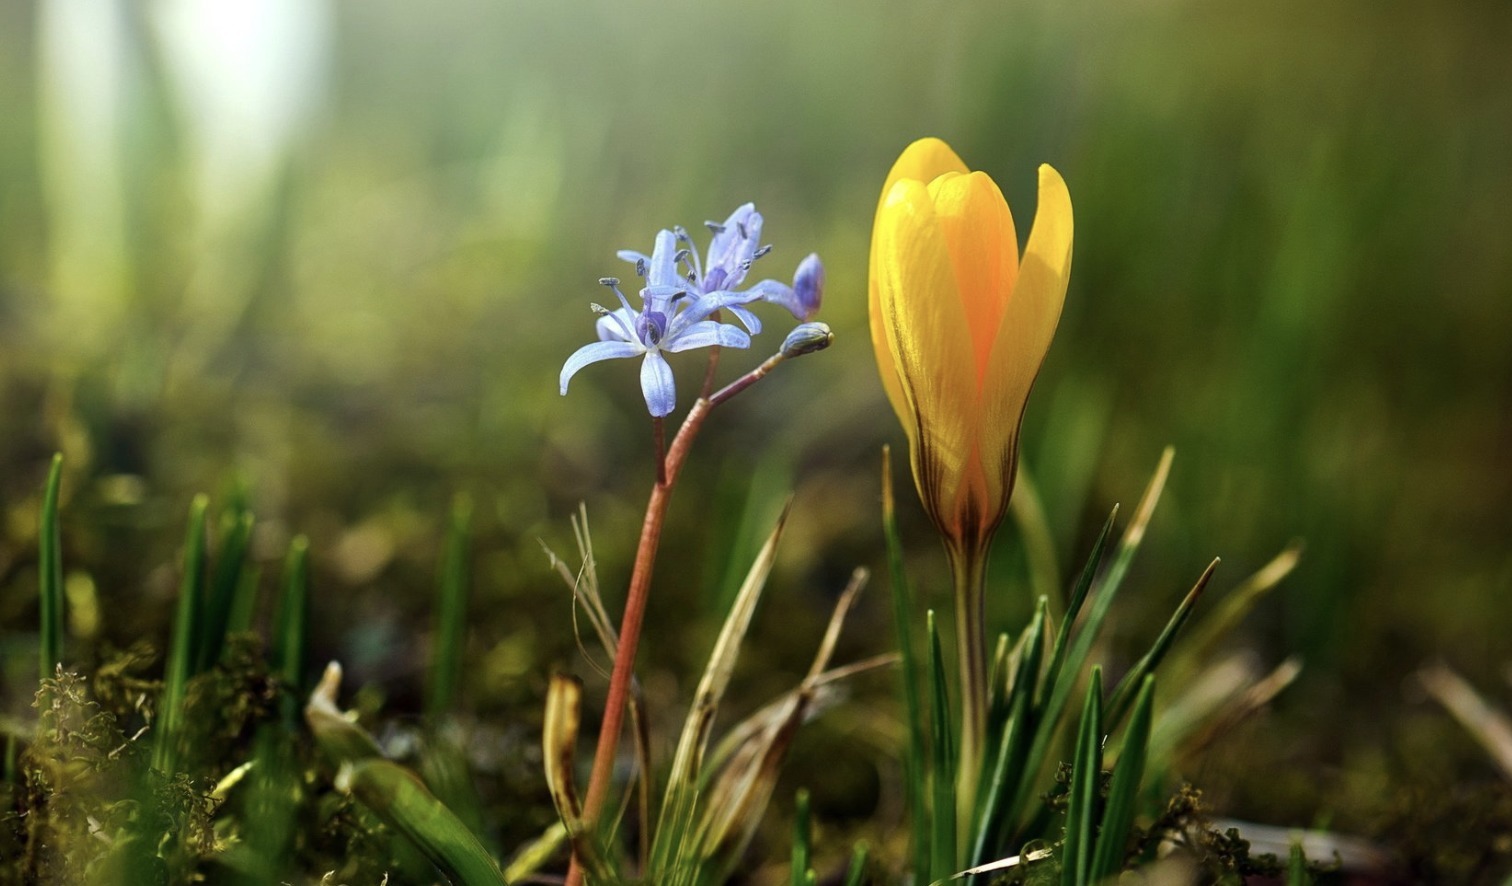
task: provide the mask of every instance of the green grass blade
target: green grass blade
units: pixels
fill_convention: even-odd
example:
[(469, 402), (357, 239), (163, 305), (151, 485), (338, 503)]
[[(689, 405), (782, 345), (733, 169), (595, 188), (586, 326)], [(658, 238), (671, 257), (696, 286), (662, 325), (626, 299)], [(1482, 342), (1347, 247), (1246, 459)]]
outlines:
[(1091, 869), (1091, 882), (1097, 883), (1115, 876), (1122, 870), (1129, 833), (1133, 822), (1146, 763), (1153, 717), (1155, 678), (1153, 674), (1144, 678), (1113, 774)]
[(254, 521), (251, 512), (235, 508), (225, 515), (218, 549), (219, 553), (208, 589), (192, 673), (198, 673), (209, 669), (220, 656), (242, 582), (247, 560), (247, 553)]
[(1312, 886), (1314, 879), (1307, 868), (1305, 855), (1301, 841), (1297, 840), (1291, 844), (1286, 880), (1287, 886)]
[(865, 874), (869, 852), (869, 845), (864, 841), (860, 841), (854, 846), (851, 862), (844, 882), (846, 886), (862, 886), (866, 882)]
[(652, 848), (650, 869), (652, 876), (681, 867), (680, 854), (693, 850), (695, 841), (687, 838), (692, 834), (699, 789), (704, 777), (704, 760), (718, 708), (733, 673), (738, 655), (773, 566), (788, 514), (786, 507), (753, 563), (717, 638), (687, 716), (674, 758)]
[(466, 636), (469, 575), (468, 562), (473, 504), (468, 496), (460, 495), (454, 500), (447, 534), (436, 618), (436, 630), (432, 654), (431, 678), (426, 708), (430, 718), (434, 723), (453, 706), (461, 673)]
[[(1108, 570), (1099, 581), (1094, 582), (1096, 593), (1087, 592), (1092, 604), (1086, 620), (1077, 632), (1070, 630), (1075, 611), (1070, 607), (1046, 678), (1049, 694), (1037, 716), (1038, 728), (1025, 765), (1025, 773), (1037, 773), (1055, 736), (1061, 715), (1130, 564), (1141, 543), (1168, 476), (1174, 451), (1167, 447), (1141, 498), (1133, 519), (1124, 534)], [(1034, 790), (1034, 776), (1030, 774), (1025, 777), (1007, 813), (1009, 820), (1018, 820)]]
[(1071, 646), (1071, 639), (1073, 627), (1093, 584), (1105, 556), (1107, 547), (1120, 507), (1115, 505), (1107, 518), (1079, 575), (1068, 602), (1066, 612), (1058, 631), (1056, 641), (1052, 650), (1052, 658), (1045, 675), (1046, 685), (1051, 687), (1055, 685)]
[(386, 824), (405, 837), (432, 862), (456, 882), (466, 884), (504, 884), (505, 880), (497, 863), (476, 836), (429, 791), (417, 776), (395, 763), (381, 758), (367, 758), (343, 765), (337, 777), (337, 788), (350, 793), (371, 810)]
[(929, 609), (927, 616), (932, 737), (931, 750), (932, 821), (930, 881), (946, 877), (958, 868), (956, 856), (956, 763), (944, 659), (934, 611)]
[(930, 831), (926, 809), (924, 786), (928, 780), (925, 770), (926, 751), (924, 743), (926, 733), (919, 690), (920, 667), (914, 649), (911, 628), (914, 616), (912, 593), (904, 566), (902, 544), (896, 520), (889, 447), (884, 447), (882, 462), (882, 511), (898, 649), (901, 657), (900, 676), (904, 692), (907, 740), (904, 762), (904, 776), (906, 800), (912, 825), (912, 847), (916, 880), (925, 881), (930, 871)]
[(176, 746), (183, 716), (183, 705), (196, 643), (195, 634), (199, 627), (198, 608), (203, 598), (206, 579), (206, 515), (209, 500), (202, 493), (192, 501), (184, 556), (183, 575), (164, 681), (164, 688), (160, 703), (159, 724), (154, 756), (154, 767), (165, 773), (173, 772), (176, 756)]
[(59, 524), (59, 499), (63, 459), (61, 454), (54, 454), (45, 488), (39, 523), (39, 608), (40, 632), (39, 679), (43, 680), (53, 677), (61, 663), (64, 638), (64, 588), (61, 557), (61, 536)]
[(806, 886), (811, 865), (811, 824), (810, 795), (806, 788), (797, 791), (790, 880), (791, 886)]
[(260, 566), (250, 564), (242, 572), (235, 591), (228, 615), (226, 633), (244, 633), (252, 630), (261, 580), (262, 570)]
[(1067, 812), (1066, 834), (1062, 850), (1062, 886), (1092, 886), (1091, 865), (1097, 806), (1101, 777), (1101, 669), (1094, 667), (1078, 730)]
[[(1004, 815), (1004, 804), (1018, 789), (1020, 780), (1028, 777), (1022, 764), (1032, 726), (1032, 707), (1043, 656), (1048, 625), (1048, 602), (1041, 597), (1034, 618), (1024, 635), (1017, 670), (1013, 678), (1008, 700), (1009, 711), (995, 747), (996, 751), (991, 762), (986, 790), (981, 792), (978, 814), (972, 830), (972, 849), (967, 862), (974, 866), (993, 860), (1003, 846), (1010, 823)], [(974, 875), (969, 882), (980, 882)]]
[(1153, 645), (1122, 679), (1113, 693), (1106, 710), (1108, 731), (1115, 729), (1127, 712), (1134, 699), (1134, 693), (1142, 687), (1146, 676), (1153, 674), (1171, 647), (1176, 637), (1190, 618), (1199, 599), (1210, 582), (1220, 560), (1215, 558), (1208, 566), (1177, 608)]
[(305, 663), (306, 641), (308, 625), (309, 586), (308, 539), (298, 535), (291, 542), (285, 564), (284, 576), (273, 635), (271, 664), (283, 683), (285, 689), (283, 711), (284, 722), (291, 730), (297, 720)]

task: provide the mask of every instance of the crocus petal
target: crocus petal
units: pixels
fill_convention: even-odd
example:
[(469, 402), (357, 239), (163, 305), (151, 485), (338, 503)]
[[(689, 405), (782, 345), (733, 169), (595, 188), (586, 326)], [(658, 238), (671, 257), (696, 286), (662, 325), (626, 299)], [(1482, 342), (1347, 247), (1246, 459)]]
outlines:
[[(1068, 189), (1059, 174), (1047, 164), (1039, 167), (1039, 193), (1036, 214), (1014, 289), (1002, 318), (989, 362), (983, 398), (983, 456), (995, 453), (1003, 460), (1001, 467), (987, 465), (989, 479), (1001, 477), (1011, 485), (1020, 422), (1033, 382), (1044, 360), (1060, 318), (1071, 267), (1074, 217)], [(1001, 496), (1004, 490), (994, 482), (990, 492)]]
[(1012, 215), (1000, 190), (989, 176), (980, 171), (965, 174), (947, 173), (936, 178), (929, 186), (936, 213), (950, 253), (957, 286), (967, 317), (979, 386), (987, 370), (989, 357), (1018, 274), (1018, 246)]
[(673, 352), (680, 352), (694, 348), (716, 346), (739, 348), (749, 348), (751, 341), (750, 336), (743, 330), (730, 324), (718, 323), (714, 321), (704, 321), (694, 324), (681, 334), (663, 345), (663, 349)]
[[(968, 172), (967, 167), (948, 145), (936, 138), (924, 138), (914, 142), (905, 149), (894, 164), (881, 190), (877, 212), (878, 219), (895, 182), (906, 179), (927, 183), (947, 172)], [(878, 285), (878, 241), (874, 236), (870, 256), (869, 291), (869, 312), (871, 337), (882, 382), (890, 403), (905, 428), (913, 426), (913, 418), (908, 415), (902, 388), (882, 324)]]
[(964, 531), (958, 497), (973, 453), (978, 419), (976, 373), (971, 356), (962, 345), (970, 340), (967, 316), (956, 288), (949, 249), (926, 185), (916, 180), (902, 179), (894, 184), (878, 214), (874, 235), (874, 274), (880, 305), (877, 317), (887, 339), (884, 348), (894, 363), (903, 404), (899, 414), (908, 435), (915, 480), (930, 516), (948, 536), (961, 537)]
[(646, 404), (651, 415), (660, 418), (672, 412), (675, 407), (675, 385), (671, 367), (657, 350), (649, 350), (646, 354), (641, 373), (641, 384)]
[(577, 371), (590, 364), (609, 359), (633, 357), (645, 351), (644, 347), (637, 343), (614, 341), (602, 341), (585, 345), (573, 353), (564, 364), (559, 380), (561, 394), (566, 394), (570, 380)]

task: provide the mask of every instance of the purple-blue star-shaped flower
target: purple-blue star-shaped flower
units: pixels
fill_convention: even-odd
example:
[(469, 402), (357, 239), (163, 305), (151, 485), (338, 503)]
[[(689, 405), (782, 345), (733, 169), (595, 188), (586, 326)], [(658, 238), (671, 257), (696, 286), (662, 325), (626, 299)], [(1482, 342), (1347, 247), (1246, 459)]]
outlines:
[[(738, 207), (723, 223), (705, 222), (714, 235), (702, 263), (686, 231), (679, 227), (672, 232), (683, 247), (675, 256), (685, 267), (687, 275), (674, 282), (703, 294), (737, 290), (756, 261), (769, 253), (772, 247), (759, 245), (764, 219), (751, 202)], [(817, 255), (812, 253), (799, 264), (792, 286), (773, 279), (765, 279), (742, 291), (749, 296), (747, 302), (759, 300), (784, 306), (800, 321), (811, 319), (819, 310), (823, 283), (823, 268)], [(659, 278), (657, 271), (677, 276), (677, 260), (672, 267), (659, 266), (644, 254), (631, 250), (621, 250), (617, 256), (636, 265), (638, 269), (649, 268), (648, 284), (673, 284), (672, 280)], [(760, 319), (737, 303), (730, 310), (753, 335), (761, 331)]]
[[(675, 409), (675, 385), (671, 369), (662, 354), (710, 346), (749, 348), (751, 335), (761, 331), (761, 321), (743, 306), (757, 300), (780, 304), (804, 321), (820, 308), (824, 270), (817, 255), (809, 255), (799, 264), (792, 286), (766, 279), (744, 290), (738, 290), (754, 262), (770, 252), (770, 246), (758, 246), (763, 220), (751, 203), (739, 207), (724, 224), (707, 223), (714, 233), (705, 261), (701, 262), (686, 231), (681, 228), (659, 232), (652, 255), (626, 250), (617, 255), (633, 263), (646, 285), (641, 289), (642, 309), (634, 310), (612, 277), (601, 280), (616, 294), (621, 306), (612, 310), (594, 306), (600, 317), (595, 326), (600, 341), (580, 348), (566, 362), (560, 376), (560, 392), (565, 395), (571, 377), (583, 367), (602, 360), (643, 356), (641, 378), (643, 394), (652, 417), (663, 417)], [(746, 329), (708, 319), (712, 313), (727, 308)]]
[(612, 277), (601, 281), (611, 288), (622, 306), (612, 311), (594, 306), (602, 314), (596, 325), (600, 341), (581, 347), (567, 360), (560, 374), (560, 391), (565, 395), (571, 377), (583, 367), (602, 360), (643, 356), (640, 385), (651, 416), (662, 417), (672, 412), (676, 405), (675, 382), (663, 352), (675, 353), (695, 348), (713, 346), (748, 348), (751, 337), (739, 327), (707, 319), (713, 312), (748, 299), (744, 293), (722, 292), (694, 295), (689, 288), (648, 281), (673, 277), (676, 238), (672, 231), (660, 232), (645, 286), (642, 290), (643, 309), (633, 309)]

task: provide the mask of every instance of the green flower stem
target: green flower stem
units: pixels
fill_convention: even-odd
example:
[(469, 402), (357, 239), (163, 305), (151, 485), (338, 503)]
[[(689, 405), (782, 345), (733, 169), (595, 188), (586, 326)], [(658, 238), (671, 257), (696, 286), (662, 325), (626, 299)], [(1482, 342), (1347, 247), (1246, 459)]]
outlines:
[(988, 680), (985, 623), (985, 583), (987, 567), (987, 545), (959, 550), (946, 546), (954, 587), (957, 650), (959, 663), (962, 719), (958, 740), (959, 752), (957, 763), (957, 812), (960, 822), (971, 822), (977, 787), (981, 775), (983, 748), (985, 742)]

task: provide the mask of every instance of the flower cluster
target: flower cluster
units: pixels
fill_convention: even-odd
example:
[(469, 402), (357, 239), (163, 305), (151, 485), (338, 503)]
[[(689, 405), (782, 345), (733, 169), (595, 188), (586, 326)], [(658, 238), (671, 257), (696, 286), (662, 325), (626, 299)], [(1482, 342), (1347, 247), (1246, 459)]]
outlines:
[[(620, 306), (611, 310), (596, 304), (598, 341), (582, 347), (569, 357), (560, 373), (560, 391), (565, 395), (571, 377), (586, 365), (604, 360), (642, 356), (641, 387), (650, 415), (661, 418), (674, 410), (676, 402), (675, 381), (664, 354), (711, 346), (748, 348), (751, 335), (761, 332), (761, 321), (746, 306), (759, 300), (784, 306), (799, 320), (807, 320), (819, 310), (825, 273), (817, 255), (811, 254), (798, 265), (791, 286), (769, 278), (740, 290), (753, 264), (772, 249), (759, 243), (763, 219), (750, 202), (736, 209), (724, 223), (707, 223), (714, 235), (702, 261), (692, 247), (692, 239), (682, 227), (659, 232), (651, 256), (631, 250), (619, 251), (619, 257), (635, 265), (637, 275), (643, 279), (640, 310), (632, 307), (615, 278), (600, 279), (616, 296)], [(727, 309), (741, 326), (712, 319), (715, 313)]]

